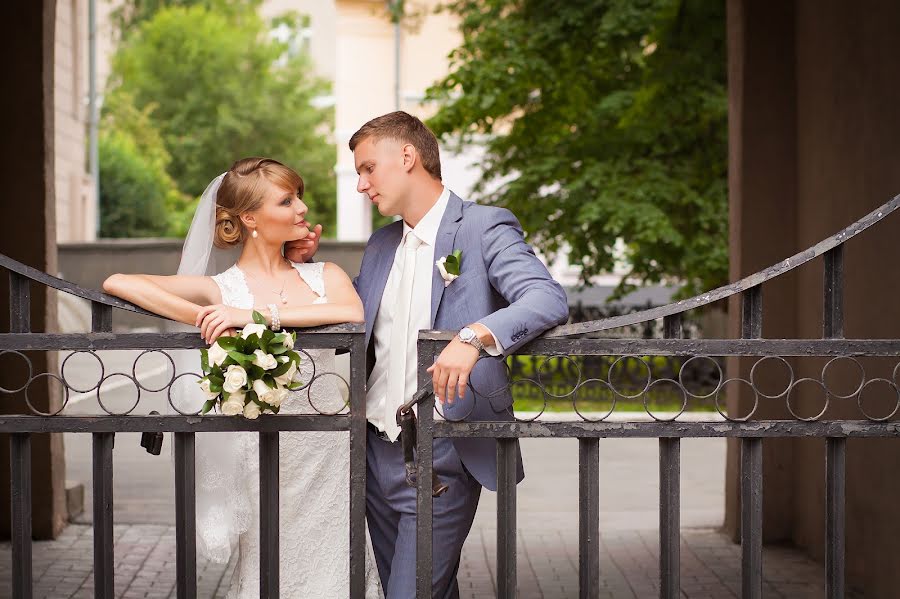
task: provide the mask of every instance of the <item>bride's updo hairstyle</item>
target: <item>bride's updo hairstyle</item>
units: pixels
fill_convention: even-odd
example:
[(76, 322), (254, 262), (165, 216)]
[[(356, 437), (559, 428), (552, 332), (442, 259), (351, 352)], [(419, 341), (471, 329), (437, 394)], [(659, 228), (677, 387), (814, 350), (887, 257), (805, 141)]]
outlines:
[(216, 201), (215, 246), (224, 249), (244, 242), (248, 233), (240, 219), (240, 215), (258, 209), (262, 204), (266, 188), (263, 179), (283, 189), (296, 191), (297, 197), (302, 199), (304, 191), (304, 182), (297, 172), (277, 161), (269, 158), (252, 157), (236, 161), (226, 173), (217, 192)]

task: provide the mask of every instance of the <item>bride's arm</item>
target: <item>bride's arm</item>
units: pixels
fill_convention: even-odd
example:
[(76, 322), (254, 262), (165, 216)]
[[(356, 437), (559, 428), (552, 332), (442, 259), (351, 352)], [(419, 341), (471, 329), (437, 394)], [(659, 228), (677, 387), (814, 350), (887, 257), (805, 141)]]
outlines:
[[(324, 268), (325, 287), (327, 291), (328, 302), (324, 304), (317, 304), (295, 307), (279, 307), (280, 322), (283, 327), (308, 327), (349, 322), (354, 323), (364, 322), (364, 312), (362, 303), (348, 276), (340, 267), (333, 263), (325, 263)], [(271, 323), (271, 315), (268, 308), (261, 310), (267, 321)]]
[(156, 314), (190, 325), (195, 325), (198, 314), (202, 307), (220, 301), (220, 293), (217, 286), (211, 277), (178, 275), (166, 276), (139, 274), (113, 274), (103, 282), (104, 291), (128, 301)]

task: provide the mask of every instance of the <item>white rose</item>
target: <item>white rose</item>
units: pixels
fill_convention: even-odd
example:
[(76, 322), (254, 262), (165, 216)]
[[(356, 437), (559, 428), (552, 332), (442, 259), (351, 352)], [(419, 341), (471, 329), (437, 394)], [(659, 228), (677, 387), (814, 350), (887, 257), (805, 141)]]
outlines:
[(285, 335), (285, 339), (283, 342), (284, 347), (290, 350), (294, 348), (294, 338), (292, 334), (285, 332), (287, 331), (282, 331)]
[(230, 398), (221, 404), (221, 409), (222, 413), (227, 416), (233, 416), (242, 414), (244, 407), (243, 402), (232, 399), (234, 398)]
[(228, 356), (227, 351), (223, 348), (216, 342), (209, 348), (208, 355), (209, 361), (216, 366), (220, 366)]
[(244, 406), (243, 410), (243, 414), (245, 418), (253, 420), (257, 418), (260, 414), (260, 408), (256, 403), (251, 401)]
[(265, 370), (270, 370), (276, 368), (278, 364), (276, 359), (272, 354), (268, 354), (260, 350), (255, 350), (253, 364)]
[(207, 397), (208, 400), (214, 399), (218, 397), (219, 393), (213, 392), (210, 389), (210, 384), (211, 384), (209, 379), (202, 379), (199, 383), (201, 389)]
[(458, 275), (452, 274), (447, 271), (445, 267), (446, 257), (442, 257), (436, 261), (436, 265), (440, 273), (442, 278), (445, 282), (445, 286), (449, 285), (449, 283), (458, 278)]
[(283, 388), (279, 388), (272, 390), (272, 396), (268, 403), (275, 408), (280, 407), (282, 403), (286, 398), (288, 394), (288, 390)]
[(253, 383), (253, 389), (256, 393), (259, 400), (266, 403), (270, 403), (273, 396), (273, 389), (268, 386), (264, 381), (260, 380), (255, 380)]
[(289, 367), (287, 371), (281, 375), (275, 378), (276, 383), (281, 386), (288, 386), (292, 382), (293, 378), (297, 371), (296, 364), (292, 362)]
[(231, 401), (238, 401), (243, 405), (246, 398), (246, 393), (242, 390), (234, 392), (230, 392), (228, 400)]
[(225, 378), (223, 386), (223, 390), (232, 393), (241, 389), (247, 382), (247, 373), (240, 365), (230, 365), (226, 371)]
[(251, 323), (246, 325), (243, 329), (241, 333), (241, 337), (246, 338), (254, 334), (261, 338), (263, 333), (267, 327), (263, 324)]

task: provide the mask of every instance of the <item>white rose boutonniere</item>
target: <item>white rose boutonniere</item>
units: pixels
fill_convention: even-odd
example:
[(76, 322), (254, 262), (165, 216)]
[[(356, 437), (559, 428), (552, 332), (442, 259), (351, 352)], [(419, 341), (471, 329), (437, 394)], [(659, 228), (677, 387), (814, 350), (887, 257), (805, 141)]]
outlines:
[(435, 263), (443, 280), (445, 288), (449, 286), (460, 274), (462, 250), (454, 250), (451, 254), (439, 258)]

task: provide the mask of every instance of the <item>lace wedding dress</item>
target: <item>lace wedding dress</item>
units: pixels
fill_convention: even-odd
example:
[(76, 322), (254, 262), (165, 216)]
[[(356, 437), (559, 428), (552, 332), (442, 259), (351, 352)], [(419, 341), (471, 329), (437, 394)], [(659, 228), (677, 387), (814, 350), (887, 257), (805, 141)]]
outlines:
[[(349, 597), (349, 436), (343, 432), (280, 432), (280, 589), (282, 597), (339, 598)], [(229, 433), (235, 463), (230, 466), (219, 461), (221, 454), (204, 456), (198, 449), (198, 483), (207, 490), (222, 493), (215, 507), (198, 516), (198, 546), (214, 559), (225, 562), (230, 551), (222, 522), (230, 518), (238, 533), (238, 557), (227, 599), (248, 599), (259, 595), (259, 476), (258, 433)], [(309, 388), (294, 392), (282, 403), (281, 414), (335, 412), (343, 407), (345, 399), (333, 375), (319, 379)], [(242, 272), (236, 265), (213, 278), (221, 290), (223, 304), (246, 309), (253, 309), (254, 301)], [(293, 264), (299, 275), (319, 297), (314, 303), (327, 303), (322, 263)], [(383, 597), (369, 542), (367, 537), (366, 560), (366, 599)], [(315, 365), (315, 373), (334, 372), (334, 350), (306, 350)], [(313, 363), (301, 353), (300, 380), (307, 384), (313, 375)], [(220, 476), (223, 467), (234, 468), (232, 480)], [(204, 460), (216, 460), (216, 464), (204, 464)]]

